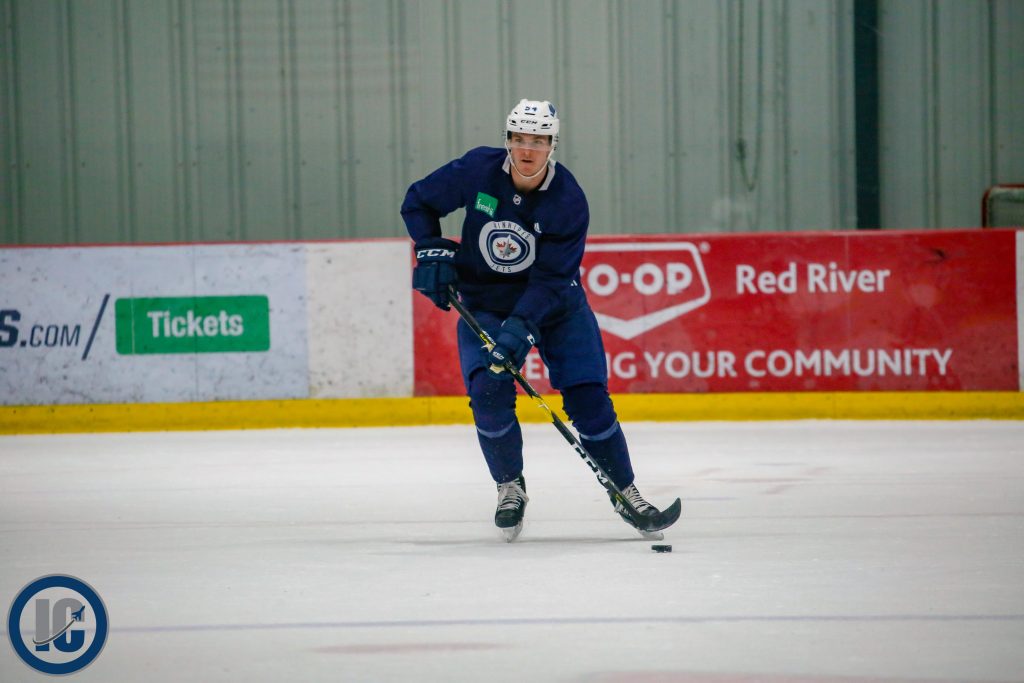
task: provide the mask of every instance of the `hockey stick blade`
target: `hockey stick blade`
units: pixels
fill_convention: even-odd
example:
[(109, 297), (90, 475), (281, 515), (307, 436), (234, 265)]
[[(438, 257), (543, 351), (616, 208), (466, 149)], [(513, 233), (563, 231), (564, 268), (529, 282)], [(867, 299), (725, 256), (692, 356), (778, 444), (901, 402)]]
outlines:
[(667, 528), (671, 526), (677, 521), (681, 514), (681, 501), (678, 497), (669, 507), (652, 516), (640, 516), (642, 523), (637, 525), (638, 529), (647, 532), (659, 531)]

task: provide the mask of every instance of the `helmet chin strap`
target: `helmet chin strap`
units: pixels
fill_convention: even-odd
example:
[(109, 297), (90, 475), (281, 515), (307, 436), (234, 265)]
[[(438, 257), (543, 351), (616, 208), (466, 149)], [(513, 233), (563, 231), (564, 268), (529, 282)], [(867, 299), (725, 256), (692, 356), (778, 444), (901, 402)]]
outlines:
[(546, 170), (554, 151), (553, 149), (549, 151), (545, 160), (545, 161), (537, 172), (531, 175), (526, 175), (520, 171), (516, 165), (509, 146), (507, 142), (506, 142), (505, 146), (510, 163), (517, 173), (526, 180), (531, 180), (546, 171)]

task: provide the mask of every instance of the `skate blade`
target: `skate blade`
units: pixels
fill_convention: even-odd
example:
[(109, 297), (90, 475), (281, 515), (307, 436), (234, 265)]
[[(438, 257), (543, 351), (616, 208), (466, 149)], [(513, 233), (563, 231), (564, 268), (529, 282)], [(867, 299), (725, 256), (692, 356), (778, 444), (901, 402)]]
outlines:
[(504, 539), (508, 543), (513, 542), (519, 535), (524, 524), (521, 522), (514, 527), (508, 528), (501, 528), (500, 530)]

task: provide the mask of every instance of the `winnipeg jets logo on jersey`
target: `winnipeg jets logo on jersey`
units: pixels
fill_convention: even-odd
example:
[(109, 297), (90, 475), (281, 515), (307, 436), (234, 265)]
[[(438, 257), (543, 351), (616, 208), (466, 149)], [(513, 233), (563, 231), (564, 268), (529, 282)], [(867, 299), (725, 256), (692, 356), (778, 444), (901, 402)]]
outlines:
[(482, 227), (479, 239), (479, 250), (485, 261), (492, 270), (503, 273), (514, 273), (523, 271), (530, 267), (535, 259), (535, 236), (511, 220), (490, 221)]

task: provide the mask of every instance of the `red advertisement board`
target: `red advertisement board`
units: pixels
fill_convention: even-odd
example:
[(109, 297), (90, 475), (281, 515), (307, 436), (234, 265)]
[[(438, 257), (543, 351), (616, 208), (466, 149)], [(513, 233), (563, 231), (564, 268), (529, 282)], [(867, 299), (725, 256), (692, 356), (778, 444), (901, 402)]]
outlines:
[[(618, 393), (785, 391), (1018, 390), (1015, 241), (1013, 230), (942, 231), (592, 237), (582, 263), (582, 283), (601, 326), (609, 362), (609, 387)], [(424, 297), (414, 295), (416, 395), (462, 395), (454, 333), (456, 314), (437, 311)], [(534, 350), (523, 372), (541, 391), (551, 391), (540, 358)]]

